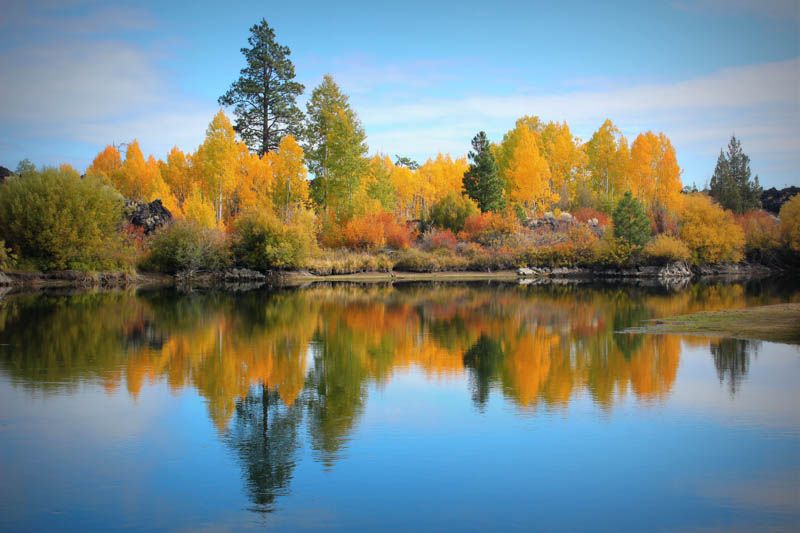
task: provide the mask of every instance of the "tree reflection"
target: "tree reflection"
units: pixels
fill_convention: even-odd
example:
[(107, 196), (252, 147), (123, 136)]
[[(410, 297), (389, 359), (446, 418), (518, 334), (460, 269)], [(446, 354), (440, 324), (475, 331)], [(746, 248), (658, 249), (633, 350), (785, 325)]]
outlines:
[(756, 358), (761, 342), (728, 338), (710, 343), (710, 350), (721, 385), (727, 380), (731, 396), (735, 395), (749, 371), (751, 352)]
[(302, 408), (296, 405), (287, 406), (281, 402), (277, 393), (263, 385), (253, 387), (246, 396), (236, 401), (235, 414), (229, 429), (224, 436), (225, 442), (235, 451), (243, 469), (243, 477), (250, 499), (258, 511), (269, 512), (274, 510), (276, 498), (287, 493), (296, 461), (297, 450), (299, 445), (298, 432), (302, 417)]
[[(126, 391), (135, 399), (149, 383), (164, 383), (174, 392), (191, 386), (206, 402), (209, 418), (239, 459), (248, 493), (256, 508), (269, 512), (289, 486), (301, 437), (307, 433), (313, 457), (330, 469), (342, 457), (367, 405), (369, 387), (382, 388), (398, 374), (413, 370), (431, 381), (467, 378), (474, 407), (483, 411), (493, 390), (518, 410), (565, 409), (582, 393), (607, 412), (627, 397), (646, 402), (661, 402), (671, 393), (680, 363), (681, 337), (614, 334), (644, 320), (697, 311), (771, 303), (786, 297), (760, 284), (754, 297), (740, 285), (692, 285), (681, 291), (607, 287), (424, 284), (394, 287), (321, 286), (308, 289), (232, 294), (209, 291), (182, 295), (168, 291), (145, 293), (124, 292), (69, 295), (7, 295), (0, 303), (0, 371), (22, 386), (47, 392), (69, 390), (84, 382), (101, 384), (110, 395)], [(728, 383), (732, 395), (739, 390), (757, 345), (733, 339), (710, 344), (719, 379)], [(708, 344), (708, 338), (690, 342)]]

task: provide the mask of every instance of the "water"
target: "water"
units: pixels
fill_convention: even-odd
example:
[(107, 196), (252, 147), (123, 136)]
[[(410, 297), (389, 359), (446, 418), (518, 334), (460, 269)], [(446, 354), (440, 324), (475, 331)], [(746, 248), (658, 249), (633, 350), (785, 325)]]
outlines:
[(800, 408), (797, 401), (800, 349), (790, 345), (699, 337), (629, 335), (613, 333), (647, 319), (689, 312), (800, 300), (800, 291), (788, 284), (694, 285), (680, 289), (597, 286), (529, 286), (485, 283), (378, 286), (322, 286), (275, 292), (131, 292), (6, 295), (0, 304), (0, 531), (168, 530), (173, 531), (264, 529), (394, 530), (655, 531), (787, 531), (800, 529)]

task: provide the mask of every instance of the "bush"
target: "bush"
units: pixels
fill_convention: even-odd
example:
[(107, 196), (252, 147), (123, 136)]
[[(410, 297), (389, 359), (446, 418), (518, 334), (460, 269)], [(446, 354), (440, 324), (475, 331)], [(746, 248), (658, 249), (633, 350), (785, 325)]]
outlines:
[(644, 248), (643, 253), (644, 257), (651, 262), (657, 264), (665, 264), (679, 261), (684, 262), (690, 259), (691, 253), (687, 245), (679, 239), (663, 234), (657, 236)]
[(159, 272), (172, 273), (201, 270), (212, 271), (224, 269), (230, 265), (230, 253), (228, 244), (225, 234), (218, 230), (204, 227), (196, 222), (187, 220), (177, 220), (155, 232), (149, 243), (149, 254), (142, 263), (142, 268)]
[(577, 210), (573, 213), (574, 218), (580, 222), (587, 223), (594, 218), (598, 221), (598, 225), (603, 227), (607, 226), (610, 220), (608, 214), (602, 212), (596, 209), (588, 207), (584, 207)]
[(630, 265), (632, 257), (632, 248), (624, 242), (617, 239), (609, 232), (601, 239), (595, 242), (592, 248), (594, 262), (599, 265), (611, 267), (622, 267)]
[(785, 204), (781, 208), (779, 215), (781, 223), (781, 234), (784, 245), (789, 249), (794, 252), (800, 253), (800, 194), (793, 197)]
[(5, 271), (13, 267), (16, 261), (16, 258), (11, 249), (6, 248), (4, 240), (0, 240), (0, 272)]
[(352, 250), (374, 250), (388, 246), (398, 249), (408, 248), (415, 237), (415, 232), (409, 227), (399, 222), (395, 216), (390, 213), (379, 213), (356, 217), (347, 222), (342, 229), (341, 244)]
[(350, 274), (364, 272), (390, 272), (392, 268), (392, 262), (386, 254), (355, 253), (345, 250), (324, 250), (319, 253), (307, 259), (303, 266), (312, 273), (318, 275), (333, 275)]
[(468, 217), (478, 214), (479, 210), (477, 205), (472, 199), (456, 192), (452, 191), (431, 206), (429, 213), (429, 217), (431, 221), (436, 227), (457, 233), (463, 230), (466, 221)]
[(487, 212), (470, 216), (465, 221), (464, 229), (459, 236), (462, 240), (467, 240), (478, 243), (484, 246), (495, 248), (500, 248), (510, 243), (511, 238), (519, 229), (519, 222), (512, 211), (505, 212)]
[(440, 271), (442, 267), (439, 259), (435, 256), (413, 248), (398, 253), (394, 259), (394, 270), (413, 272), (435, 272)]
[(429, 250), (433, 250), (442, 248), (447, 250), (454, 251), (458, 243), (456, 237), (451, 230), (441, 230), (433, 228), (424, 233), (422, 237), (422, 248)]
[(269, 211), (251, 211), (240, 216), (234, 223), (233, 252), (236, 262), (250, 269), (262, 271), (299, 268), (314, 251), (315, 243), (313, 231), (313, 215), (305, 211), (298, 211), (293, 214), (293, 220), (285, 224)]
[(725, 210), (718, 205), (713, 203), (710, 198), (700, 193), (688, 195), (684, 198), (684, 203), (679, 215), (680, 229), (680, 238), (687, 244), (692, 256), (692, 260), (695, 264), (727, 262), (737, 262), (742, 260), (745, 243), (745, 238), (742, 229), (735, 223), (731, 212)]
[(117, 229), (122, 217), (123, 200), (117, 191), (93, 177), (82, 178), (73, 171), (45, 167), (41, 172), (27, 172), (24, 178), (10, 177), (0, 188), (0, 238), (23, 258), (33, 261), (37, 268), (48, 269), (71, 269), (96, 270), (119, 267), (106, 253), (110, 248), (120, 247), (120, 237)]
[(746, 250), (748, 257), (758, 258), (762, 258), (780, 246), (781, 242), (781, 237), (780, 224), (779, 220), (762, 210), (753, 210), (740, 215), (734, 215), (734, 219), (744, 232)]

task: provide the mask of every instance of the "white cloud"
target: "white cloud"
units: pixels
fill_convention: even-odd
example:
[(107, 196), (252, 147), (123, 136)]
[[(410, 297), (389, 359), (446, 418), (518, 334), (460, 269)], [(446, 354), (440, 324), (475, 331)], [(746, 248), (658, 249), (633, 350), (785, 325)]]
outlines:
[[(648, 130), (663, 131), (673, 140), (681, 163), (711, 160), (711, 170), (717, 153), (734, 133), (742, 139), (754, 163), (754, 171), (778, 171), (786, 174), (791, 167), (800, 165), (800, 159), (796, 147), (800, 145), (800, 59), (725, 69), (709, 75), (678, 81), (596, 89), (565, 90), (558, 88), (545, 92), (518, 92), (505, 95), (485, 94), (446, 98), (401, 99), (358, 96), (353, 101), (366, 127), (371, 147), (391, 153), (410, 154), (423, 160), (441, 150), (457, 154), (466, 152), (470, 136), (482, 128), (497, 140), (523, 115), (537, 115), (546, 120), (566, 120), (576, 135), (587, 139), (605, 118), (611, 118), (631, 140), (639, 132)], [(693, 176), (706, 173), (691, 167), (690, 172)]]

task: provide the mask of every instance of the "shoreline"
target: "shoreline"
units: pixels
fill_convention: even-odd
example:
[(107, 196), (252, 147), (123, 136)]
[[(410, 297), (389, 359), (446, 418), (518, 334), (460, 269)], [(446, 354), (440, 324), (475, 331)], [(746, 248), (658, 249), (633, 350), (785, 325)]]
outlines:
[(500, 281), (524, 284), (556, 282), (581, 282), (604, 281), (634, 282), (641, 281), (659, 282), (666, 285), (678, 285), (704, 279), (737, 280), (760, 279), (791, 274), (788, 270), (747, 263), (711, 265), (692, 267), (679, 262), (662, 266), (635, 266), (624, 268), (588, 267), (525, 268), (490, 271), (440, 271), (436, 272), (378, 271), (320, 275), (303, 270), (272, 272), (264, 273), (243, 269), (232, 269), (220, 272), (203, 272), (168, 274), (149, 272), (86, 272), (71, 270), (44, 272), (0, 272), (0, 287), (17, 288), (90, 288), (94, 287), (117, 288), (163, 287), (185, 285), (214, 288), (224, 288), (230, 286), (295, 286), (318, 282), (347, 282), (384, 283), (422, 281)]

